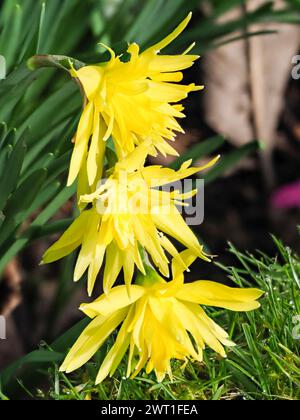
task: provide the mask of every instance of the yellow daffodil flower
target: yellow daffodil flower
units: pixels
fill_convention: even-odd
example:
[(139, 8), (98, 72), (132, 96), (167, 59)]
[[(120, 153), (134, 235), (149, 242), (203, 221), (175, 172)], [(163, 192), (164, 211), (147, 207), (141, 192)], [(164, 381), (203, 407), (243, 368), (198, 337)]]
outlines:
[(43, 257), (43, 263), (49, 263), (57, 260), (67, 255), (81, 245), (81, 248), (74, 271), (74, 281), (78, 281), (88, 268), (88, 294), (92, 293), (97, 275), (99, 273), (106, 253), (106, 261), (104, 275), (104, 290), (107, 294), (123, 267), (124, 279), (127, 286), (131, 283), (135, 266), (144, 274), (144, 266), (139, 252), (140, 247), (147, 251), (153, 262), (164, 276), (169, 277), (169, 263), (165, 251), (185, 265), (175, 247), (165, 234), (177, 240), (199, 257), (208, 260), (197, 238), (185, 222), (176, 205), (184, 205), (184, 200), (194, 195), (196, 191), (182, 193), (178, 190), (170, 191), (162, 191), (156, 188), (190, 176), (213, 165), (219, 157), (214, 159), (202, 168), (196, 168), (190, 167), (191, 161), (185, 162), (178, 171), (158, 166), (144, 167), (148, 147), (147, 143), (142, 143), (125, 159), (117, 163), (112, 174), (93, 194), (82, 196), (80, 201), (85, 204), (90, 203), (91, 208), (84, 210), (57, 242), (49, 248)]
[[(155, 370), (158, 381), (162, 381), (167, 373), (172, 378), (170, 360), (174, 359), (185, 360), (191, 359), (201, 362), (203, 358), (203, 351), (207, 345), (222, 356), (227, 357), (223, 346), (234, 346), (227, 333), (211, 319), (207, 315), (201, 305), (228, 309), (234, 311), (251, 311), (261, 306), (256, 300), (264, 293), (257, 289), (242, 289), (232, 288), (210, 281), (196, 281), (192, 283), (184, 284), (183, 271), (182, 266), (174, 259), (172, 264), (173, 274), (173, 280), (167, 283), (156, 273), (152, 270), (136, 284), (129, 287), (130, 295), (126, 286), (118, 286), (112, 289), (108, 294), (104, 294), (92, 303), (81, 305), (80, 309), (89, 317), (93, 319), (78, 339), (64, 361), (61, 370), (69, 373), (83, 366), (99, 349), (117, 327), (122, 324), (115, 342), (108, 353), (103, 362), (96, 380), (97, 384), (104, 380), (108, 375), (112, 376), (129, 348), (127, 376), (136, 376), (145, 365), (147, 374)], [(182, 253), (182, 258), (189, 266), (196, 258), (187, 250)]]
[(85, 165), (89, 185), (93, 185), (97, 177), (97, 171), (102, 164), (105, 148), (105, 141), (112, 136), (118, 156), (120, 160), (133, 151), (134, 147), (147, 139), (152, 139), (149, 148), (149, 154), (155, 155), (157, 150), (164, 154), (177, 155), (176, 151), (167, 141), (175, 141), (175, 132), (183, 132), (176, 119), (184, 117), (182, 105), (175, 104), (186, 98), (190, 92), (204, 88), (191, 84), (187, 86), (178, 83), (183, 79), (182, 70), (192, 66), (198, 56), (188, 54), (190, 49), (181, 55), (159, 55), (160, 51), (168, 45), (185, 29), (191, 18), (191, 14), (165, 39), (141, 53), (138, 45), (134, 43), (129, 45), (127, 52), (130, 57), (129, 62), (121, 61), (110, 48), (106, 47), (111, 55), (110, 62), (94, 65), (87, 65), (78, 70), (72, 69), (70, 74), (79, 80), (81, 84), (86, 97), (86, 105), (83, 111), (75, 138), (75, 144), (70, 166), (68, 185), (72, 184)]

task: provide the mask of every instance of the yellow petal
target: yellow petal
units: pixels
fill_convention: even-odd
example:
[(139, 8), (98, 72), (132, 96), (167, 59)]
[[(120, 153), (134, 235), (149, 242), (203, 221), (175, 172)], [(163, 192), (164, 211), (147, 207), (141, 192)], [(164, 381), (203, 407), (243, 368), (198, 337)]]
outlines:
[(77, 77), (80, 81), (83, 87), (85, 93), (89, 101), (94, 101), (93, 100), (97, 93), (103, 76), (103, 68), (99, 66), (85, 66), (78, 70), (73, 73), (73, 77)]
[(79, 368), (87, 362), (99, 349), (107, 338), (117, 327), (123, 320), (127, 313), (127, 309), (122, 309), (107, 317), (98, 316), (93, 320), (83, 332), (78, 339), (68, 354), (60, 369), (62, 371), (69, 373)]
[(134, 258), (129, 251), (125, 252), (122, 253), (123, 259), (123, 263), (124, 281), (128, 291), (129, 295), (131, 291), (131, 287), (130, 287), (134, 273), (134, 269), (135, 265), (134, 262)]
[(80, 119), (75, 141), (75, 144), (71, 159), (69, 174), (67, 185), (70, 186), (74, 181), (77, 176), (87, 152), (88, 144), (92, 129), (93, 123), (93, 119), (94, 107), (92, 102), (89, 102), (85, 108)]
[(234, 311), (250, 311), (259, 308), (260, 304), (256, 301), (265, 293), (260, 290), (251, 288), (252, 289), (244, 289), (232, 288), (215, 282), (207, 281), (197, 281), (192, 283), (188, 283), (183, 286), (176, 296), (179, 299), (204, 305), (225, 308)]
[[(178, 281), (180, 280), (178, 279), (183, 279), (183, 274), (186, 269), (197, 259), (197, 257), (191, 250), (187, 249), (179, 254), (181, 259), (182, 260), (180, 262), (179, 260), (174, 258), (172, 261), (172, 270), (173, 280)], [(184, 264), (182, 264), (182, 262), (183, 260)]]
[(137, 147), (134, 150), (127, 158), (122, 161), (118, 163), (118, 168), (123, 170), (127, 172), (132, 172), (144, 166), (146, 158), (149, 153), (149, 145), (151, 145), (151, 142), (147, 140), (142, 143)]
[(156, 55), (151, 61), (149, 67), (150, 72), (156, 73), (159, 72), (175, 72), (186, 69), (192, 66), (194, 62), (200, 57), (196, 55), (172, 55), (174, 56), (166, 55)]
[(181, 82), (183, 79), (183, 73), (181, 72), (176, 72), (172, 73), (158, 73), (152, 76), (152, 80), (156, 81), (165, 82), (174, 82), (172, 83)]
[(143, 287), (136, 285), (130, 285), (130, 296), (128, 295), (126, 286), (119, 286), (115, 287), (107, 294), (101, 295), (98, 299), (91, 303), (81, 305), (79, 309), (89, 316), (95, 316), (95, 314), (106, 316), (120, 309), (128, 306), (134, 303), (144, 295), (145, 291)]
[(198, 319), (195, 315), (191, 310), (189, 310), (187, 306), (177, 301), (176, 306), (176, 313), (181, 320), (183, 325), (190, 333), (193, 337), (197, 346), (199, 359), (201, 360), (203, 356), (203, 350), (205, 347), (204, 341), (202, 335), (201, 335), (198, 323)]
[(77, 187), (77, 201), (79, 210), (82, 211), (86, 208), (86, 203), (82, 202), (81, 199), (81, 195), (89, 193), (91, 191), (90, 186), (88, 181), (87, 166), (85, 161), (84, 163), (81, 167), (78, 174)]
[(190, 12), (186, 18), (178, 25), (174, 31), (161, 41), (148, 49), (144, 52), (147, 53), (148, 51), (152, 51), (157, 52), (163, 49), (179, 36), (184, 30), (186, 28), (192, 17), (192, 12)]
[(131, 320), (133, 311), (130, 310), (119, 332), (115, 343), (110, 350), (106, 356), (101, 366), (98, 374), (96, 380), (96, 385), (102, 382), (108, 375), (112, 376), (120, 363), (129, 346), (130, 342), (130, 336), (127, 331), (129, 324)]
[(91, 210), (89, 210), (81, 213), (80, 215), (63, 234), (58, 241), (53, 244), (46, 252), (43, 257), (42, 263), (50, 263), (64, 257), (70, 253), (80, 245), (86, 228), (87, 223), (91, 215)]
[(144, 179), (150, 187), (155, 187), (164, 185), (181, 180), (182, 179), (187, 178), (199, 172), (207, 169), (213, 166), (219, 160), (220, 156), (217, 156), (206, 164), (200, 167), (190, 167), (192, 160), (189, 160), (183, 163), (181, 167), (178, 171), (168, 168), (164, 168), (160, 166), (149, 166), (141, 170)]
[[(93, 133), (87, 161), (87, 171), (88, 175), (89, 185), (93, 185), (97, 176), (100, 178), (102, 171), (105, 149), (106, 143), (102, 140), (104, 131), (104, 123), (102, 119), (101, 120), (99, 115), (95, 110), (93, 128)], [(101, 170), (99, 174), (99, 166)], [(85, 195), (87, 192), (85, 190)]]
[[(186, 303), (186, 307), (192, 312), (194, 313), (197, 318), (198, 328), (200, 334), (204, 342), (212, 349), (223, 357), (226, 358), (226, 353), (220, 341), (220, 339), (224, 340), (225, 336), (216, 333), (215, 328), (210, 324), (209, 319), (201, 307), (197, 305), (191, 304)], [(229, 336), (226, 334), (227, 338)]]
[(107, 247), (106, 256), (105, 268), (104, 272), (103, 285), (104, 292), (107, 293), (110, 291), (118, 276), (121, 270), (122, 266), (122, 257), (121, 252), (118, 248), (114, 242)]
[(98, 226), (100, 221), (100, 217), (96, 211), (94, 210), (90, 213), (90, 217), (85, 228), (85, 233), (83, 238), (82, 245), (80, 252), (78, 256), (74, 271), (74, 282), (78, 281), (82, 276), (91, 262), (96, 248), (98, 236)]
[(152, 212), (152, 218), (154, 222), (158, 229), (169, 235), (180, 242), (188, 248), (195, 254), (203, 259), (210, 261), (203, 252), (201, 245), (199, 243), (197, 238), (192, 231), (188, 226), (178, 211), (175, 207), (168, 206), (166, 209), (158, 209), (157, 213), (162, 213), (160, 214), (154, 214), (157, 212)]
[(101, 268), (103, 261), (106, 248), (106, 246), (101, 244), (99, 240), (100, 239), (101, 240), (99, 233), (98, 232), (98, 236), (96, 244), (96, 248), (95, 248), (93, 257), (89, 267), (88, 274), (88, 295), (91, 296), (93, 291), (96, 279), (99, 272)]

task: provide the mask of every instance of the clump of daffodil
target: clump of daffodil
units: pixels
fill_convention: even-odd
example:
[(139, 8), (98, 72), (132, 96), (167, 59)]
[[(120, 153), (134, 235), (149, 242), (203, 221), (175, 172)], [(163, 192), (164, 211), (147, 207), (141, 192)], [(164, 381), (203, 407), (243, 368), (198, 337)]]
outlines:
[(214, 164), (218, 157), (202, 168), (196, 168), (190, 167), (191, 161), (184, 163), (178, 171), (158, 166), (143, 167), (148, 151), (148, 143), (144, 142), (124, 159), (118, 162), (112, 170), (111, 176), (101, 184), (95, 192), (81, 197), (81, 204), (89, 205), (54, 245), (50, 247), (43, 257), (43, 263), (49, 263), (55, 261), (67, 255), (81, 245), (81, 248), (74, 271), (74, 281), (78, 281), (88, 268), (88, 294), (92, 293), (96, 278), (106, 257), (103, 284), (106, 293), (110, 290), (123, 267), (125, 285), (130, 285), (134, 272), (135, 266), (144, 274), (145, 270), (140, 254), (140, 248), (146, 251), (164, 276), (169, 277), (169, 262), (165, 251), (186, 267), (175, 247), (167, 235), (182, 243), (185, 247), (199, 257), (208, 260), (199, 241), (185, 222), (176, 205), (185, 205), (184, 200), (194, 195), (196, 190), (184, 194), (178, 190), (166, 191), (157, 188), (190, 176)]
[[(224, 346), (234, 346), (227, 333), (208, 316), (200, 305), (229, 309), (233, 311), (251, 311), (261, 306), (256, 300), (264, 293), (257, 289), (240, 289), (232, 288), (210, 281), (196, 281), (185, 285), (182, 266), (174, 259), (172, 264), (173, 280), (168, 283), (149, 267), (146, 276), (138, 278), (138, 284), (129, 286), (130, 294), (125, 286), (118, 286), (112, 289), (108, 294), (104, 294), (92, 303), (81, 305), (80, 309), (89, 317), (93, 319), (78, 339), (64, 361), (61, 370), (69, 373), (81, 367), (95, 354), (114, 330), (122, 324), (115, 342), (102, 363), (96, 380), (97, 384), (104, 380), (108, 375), (112, 376), (116, 370), (122, 359), (129, 349), (127, 376), (135, 377), (146, 365), (146, 372), (155, 371), (158, 381), (162, 381), (167, 373), (172, 378), (171, 359), (203, 361), (203, 351), (207, 345), (222, 356), (226, 357)], [(188, 267), (196, 258), (187, 250), (181, 254)]]
[(75, 138), (75, 144), (70, 166), (68, 185), (72, 184), (80, 172), (85, 171), (89, 185), (93, 185), (97, 177), (97, 171), (102, 164), (105, 148), (105, 141), (112, 137), (118, 157), (122, 159), (138, 145), (150, 138), (149, 154), (155, 155), (158, 151), (165, 155), (178, 155), (168, 141), (175, 141), (176, 132), (183, 131), (176, 118), (184, 118), (182, 105), (178, 104), (191, 92), (204, 88), (195, 84), (185, 85), (179, 84), (183, 78), (182, 70), (191, 67), (198, 56), (188, 54), (190, 49), (180, 55), (160, 55), (159, 52), (172, 42), (185, 28), (191, 19), (191, 13), (187, 18), (165, 39), (141, 53), (139, 46), (135, 43), (129, 45), (127, 51), (130, 59), (122, 61), (122, 56), (116, 56), (113, 50), (106, 46), (111, 55), (110, 61), (96, 65), (88, 65), (76, 70), (72, 68), (71, 75), (79, 80), (86, 97), (86, 105), (83, 111)]

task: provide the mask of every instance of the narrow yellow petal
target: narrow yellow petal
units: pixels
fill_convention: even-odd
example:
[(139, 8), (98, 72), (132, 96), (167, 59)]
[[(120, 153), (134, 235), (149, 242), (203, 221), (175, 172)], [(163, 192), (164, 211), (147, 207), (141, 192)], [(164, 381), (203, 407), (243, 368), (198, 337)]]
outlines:
[(86, 162), (84, 162), (80, 169), (78, 174), (77, 187), (77, 201), (79, 210), (82, 211), (86, 208), (86, 203), (82, 202), (81, 199), (81, 195), (83, 194), (87, 194), (91, 191), (90, 186), (88, 180), (87, 167)]
[(130, 322), (132, 317), (133, 312), (131, 308), (119, 332), (116, 340), (114, 345), (113, 345), (108, 353), (105, 358), (101, 366), (96, 379), (96, 385), (102, 382), (108, 375), (112, 376), (120, 363), (129, 346), (130, 342), (130, 336), (127, 331)]
[(164, 48), (168, 45), (180, 35), (184, 30), (186, 28), (192, 17), (192, 12), (190, 12), (186, 18), (178, 25), (174, 31), (161, 41), (148, 49), (146, 52), (151, 51), (158, 52)]
[(98, 299), (91, 303), (81, 305), (80, 309), (89, 316), (91, 315), (95, 316), (95, 314), (106, 316), (120, 309), (128, 306), (134, 303), (144, 295), (145, 291), (143, 287), (136, 285), (130, 285), (130, 296), (128, 295), (126, 286), (119, 286), (115, 287), (107, 294), (102, 294)]
[(90, 218), (87, 223), (85, 227), (85, 233), (83, 238), (82, 245), (80, 252), (78, 256), (74, 271), (74, 282), (78, 281), (82, 276), (92, 261), (93, 256), (97, 245), (98, 233), (98, 226), (100, 221), (100, 217), (96, 211), (92, 209), (93, 210), (90, 214)]
[(106, 248), (106, 246), (99, 243), (99, 233), (98, 235), (98, 239), (96, 243), (96, 246), (92, 260), (89, 267), (88, 274), (88, 295), (91, 296), (93, 291), (97, 276), (101, 268), (103, 261)]
[(200, 244), (197, 238), (192, 231), (188, 226), (176, 208), (168, 206), (167, 210), (161, 209), (161, 214), (152, 214), (152, 218), (158, 229), (169, 235), (179, 241), (189, 249), (196, 255), (203, 259), (209, 261), (209, 260), (204, 253)]
[(94, 107), (92, 102), (89, 102), (85, 108), (80, 119), (78, 128), (75, 140), (75, 144), (71, 159), (69, 174), (67, 185), (70, 186), (74, 181), (77, 176), (79, 171), (81, 167), (87, 151), (89, 139), (91, 135), (93, 120)]
[(98, 316), (93, 320), (83, 332), (78, 339), (68, 354), (60, 369), (62, 371), (69, 373), (79, 368), (87, 362), (99, 349), (108, 337), (123, 320), (127, 314), (127, 309), (122, 309), (107, 317)]
[[(179, 254), (182, 261), (179, 260), (175, 258), (172, 261), (172, 270), (173, 280), (178, 280), (178, 279), (183, 277), (183, 274), (186, 269), (197, 259), (197, 256), (189, 249), (187, 249)], [(183, 260), (184, 264), (182, 264), (182, 262)]]
[(234, 311), (250, 311), (258, 308), (261, 305), (256, 301), (265, 293), (260, 290), (251, 288), (249, 289), (244, 289), (232, 288), (215, 282), (207, 281), (198, 281), (185, 284), (176, 296), (178, 299), (197, 303), (203, 305), (225, 308)]
[[(105, 149), (105, 143), (102, 139), (103, 131), (103, 125), (104, 123), (102, 119), (100, 121), (100, 116), (96, 110), (94, 114), (93, 133), (90, 148), (88, 153), (87, 164), (87, 171), (88, 175), (89, 185), (93, 185), (97, 176), (100, 167), (102, 173), (102, 168), (103, 164)], [(87, 192), (85, 190), (85, 195)]]
[(134, 273), (134, 269), (135, 265), (134, 262), (134, 258), (132, 254), (131, 256), (131, 253), (127, 251), (126, 253), (126, 251), (122, 253), (123, 257), (123, 263), (124, 281), (126, 286), (129, 294), (130, 294), (131, 288), (130, 286), (131, 284)]
[(86, 228), (87, 223), (91, 214), (91, 210), (89, 210), (81, 213), (80, 215), (63, 234), (58, 241), (53, 244), (45, 253), (42, 260), (43, 263), (50, 263), (64, 257), (70, 253), (80, 245)]
[(121, 270), (122, 266), (122, 257), (121, 252), (118, 248), (114, 242), (107, 247), (106, 256), (105, 268), (104, 273), (103, 284), (103, 288), (105, 293), (109, 293), (109, 292), (116, 280)]

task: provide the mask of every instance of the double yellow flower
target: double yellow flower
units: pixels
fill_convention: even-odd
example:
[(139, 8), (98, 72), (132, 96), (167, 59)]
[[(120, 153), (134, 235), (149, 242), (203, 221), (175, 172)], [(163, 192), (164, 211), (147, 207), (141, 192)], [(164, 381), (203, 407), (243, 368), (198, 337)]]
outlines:
[[(197, 257), (210, 261), (197, 238), (185, 222), (177, 207), (185, 205), (185, 201), (197, 192), (164, 191), (161, 187), (191, 176), (215, 163), (218, 157), (202, 168), (192, 168), (189, 160), (177, 171), (159, 166), (144, 166), (148, 155), (154, 156), (159, 152), (164, 155), (177, 153), (170, 143), (175, 140), (176, 132), (183, 131), (176, 118), (184, 117), (181, 102), (190, 92), (203, 89), (192, 84), (187, 86), (179, 84), (183, 79), (182, 70), (191, 66), (199, 56), (189, 55), (190, 48), (181, 55), (171, 56), (161, 55), (160, 51), (168, 45), (184, 30), (191, 18), (190, 13), (187, 18), (164, 40), (141, 53), (138, 44), (130, 44), (127, 51), (128, 57), (119, 57), (107, 46), (111, 57), (108, 62), (71, 70), (71, 75), (79, 80), (85, 95), (85, 105), (76, 133), (68, 180), (70, 186), (77, 177), (80, 214), (65, 233), (44, 255), (43, 262), (47, 263), (60, 259), (81, 246), (74, 272), (74, 281), (78, 281), (88, 269), (88, 295), (92, 294), (98, 274), (104, 264), (103, 283), (104, 294), (93, 303), (81, 305), (81, 310), (93, 320), (78, 339), (60, 369), (68, 373), (80, 367), (94, 355), (113, 331), (122, 324), (115, 342), (100, 368), (96, 383), (113, 374), (129, 348), (127, 375), (135, 376), (145, 365), (147, 373), (154, 370), (160, 382), (167, 374), (171, 377), (171, 359), (202, 361), (203, 348), (209, 346), (225, 358), (224, 346), (234, 346), (225, 331), (213, 322), (199, 305), (209, 305), (237, 311), (249, 311), (259, 307), (257, 300), (263, 293), (255, 289), (240, 290), (207, 281), (184, 284), (184, 272)], [(107, 180), (101, 180), (107, 161), (107, 148), (113, 145), (117, 158), (116, 166), (106, 169)], [(169, 277), (169, 255), (172, 259), (172, 280), (168, 282), (160, 276)], [(122, 270), (125, 285), (113, 287)], [(179, 253), (172, 239), (181, 243), (187, 249)], [(161, 275), (152, 267), (157, 267)], [(109, 138), (113, 143), (107, 145)]]

